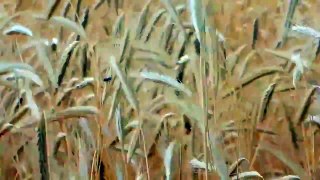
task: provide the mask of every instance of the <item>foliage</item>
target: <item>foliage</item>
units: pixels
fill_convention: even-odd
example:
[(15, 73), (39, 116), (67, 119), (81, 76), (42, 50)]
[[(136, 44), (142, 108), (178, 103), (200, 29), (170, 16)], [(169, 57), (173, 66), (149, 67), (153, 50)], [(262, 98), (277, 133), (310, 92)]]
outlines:
[(121, 0), (44, 0), (22, 1), (3, 0), (0, 4), (0, 122), (0, 179), (198, 179), (316, 179), (320, 177), (319, 154), (320, 101), (319, 94), (319, 34), (316, 16), (320, 2), (315, 0), (265, 1), (237, 0), (157, 0), (141, 0), (137, 1)]

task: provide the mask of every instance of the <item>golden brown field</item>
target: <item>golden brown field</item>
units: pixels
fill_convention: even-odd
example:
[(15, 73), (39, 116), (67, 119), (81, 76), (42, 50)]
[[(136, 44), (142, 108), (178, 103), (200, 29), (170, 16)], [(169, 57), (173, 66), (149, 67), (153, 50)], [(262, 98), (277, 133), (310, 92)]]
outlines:
[(318, 18), (320, 10), (320, 1), (316, 0), (0, 0), (0, 179), (79, 179), (83, 180), (104, 179), (168, 180), (209, 179), (320, 179), (320, 139), (319, 135), (320, 119), (320, 37)]

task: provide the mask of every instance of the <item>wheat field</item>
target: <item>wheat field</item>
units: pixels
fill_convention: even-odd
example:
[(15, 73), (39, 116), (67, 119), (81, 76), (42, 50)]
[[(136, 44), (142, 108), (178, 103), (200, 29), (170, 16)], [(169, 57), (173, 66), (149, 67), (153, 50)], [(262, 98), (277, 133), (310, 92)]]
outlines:
[(320, 26), (317, 21), (320, 4), (317, 0), (23, 0), (0, 0), (0, 179), (33, 179), (128, 180), (132, 179), (141, 180), (251, 179), (276, 179), (280, 180), (303, 179), (320, 179), (320, 138), (319, 133), (320, 121)]

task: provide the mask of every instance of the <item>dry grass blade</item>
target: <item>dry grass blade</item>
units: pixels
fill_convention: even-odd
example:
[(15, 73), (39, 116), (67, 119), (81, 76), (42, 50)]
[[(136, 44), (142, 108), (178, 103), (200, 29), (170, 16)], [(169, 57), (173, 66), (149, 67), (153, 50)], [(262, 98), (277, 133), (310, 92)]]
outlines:
[(284, 32), (282, 38), (282, 40), (280, 46), (281, 46), (285, 43), (286, 43), (289, 31), (290, 31), (292, 24), (293, 17), (297, 6), (299, 2), (299, 0), (292, 0), (288, 1), (290, 2), (286, 17), (284, 25)]
[[(66, 18), (70, 9), (71, 5), (71, 4), (70, 0), (67, 0), (64, 5), (61, 11), (61, 16)], [(61, 41), (63, 38), (63, 34), (64, 32), (63, 27), (60, 27), (59, 34), (59, 40)]]
[(74, 88), (78, 89), (82, 89), (86, 87), (86, 86), (93, 85), (94, 81), (94, 78), (92, 77), (85, 77), (87, 78), (83, 78), (85, 79), (79, 83), (76, 84)]
[[(83, 28), (85, 30), (88, 24), (89, 20), (89, 12), (90, 12), (88, 7), (84, 9), (82, 15), (80, 19), (81, 25)], [(81, 37), (82, 36), (78, 35), (77, 36), (76, 40), (79, 41)]]
[(148, 1), (141, 12), (141, 14), (140, 14), (136, 29), (136, 32), (135, 39), (141, 39), (141, 38), (143, 34), (143, 32), (145, 28), (147, 20), (147, 16), (149, 12), (150, 2), (152, 1)]
[(114, 92), (112, 99), (112, 103), (110, 108), (109, 111), (107, 124), (109, 124), (110, 123), (112, 118), (113, 118), (116, 107), (117, 101), (118, 103), (118, 98), (121, 87), (121, 85), (118, 85), (118, 87)]
[(132, 131), (134, 129), (139, 128), (139, 124), (141, 122), (138, 120), (134, 120), (132, 121), (131, 121), (126, 125), (124, 129), (128, 132)]
[(94, 8), (94, 10), (98, 10), (106, 1), (107, 0), (99, 0), (95, 3)]
[[(203, 139), (202, 143), (203, 143), (204, 156), (206, 165), (205, 174), (205, 179), (208, 180), (208, 165), (211, 163), (209, 162), (208, 149), (210, 146), (208, 139), (209, 128), (208, 123), (208, 91), (206, 67), (208, 56), (206, 38), (206, 28), (205, 19), (207, 19), (206, 13), (204, 8), (202, 4), (202, 0), (189, 0), (189, 5), (193, 27), (194, 27), (197, 39), (195, 40), (199, 42), (200, 52), (199, 51), (200, 59), (198, 65), (199, 69), (197, 73), (196, 85), (197, 85), (200, 93), (199, 94), (200, 102), (202, 109), (204, 131), (202, 135)], [(221, 163), (223, 158), (217, 156), (222, 156), (218, 149), (215, 143), (215, 139), (211, 139), (213, 140), (212, 155), (217, 162), (217, 171), (221, 179), (227, 179), (226, 174), (227, 172), (225, 163)]]
[(164, 96), (161, 95), (153, 99), (147, 107), (148, 107), (147, 110), (147, 111), (152, 112), (156, 112), (162, 108), (165, 102), (165, 100)]
[(92, 106), (77, 106), (73, 107), (70, 107), (65, 110), (58, 112), (57, 111), (56, 117), (59, 118), (65, 118), (80, 117), (84, 117), (88, 115), (95, 115), (99, 113), (99, 111), (96, 107)]
[(88, 155), (85, 143), (84, 144), (83, 140), (78, 140), (80, 141), (79, 146), (79, 172), (81, 179), (82, 180), (89, 180), (90, 178), (89, 176), (90, 172), (89, 174), (88, 159), (87, 160), (88, 156)]
[(45, 86), (44, 85), (42, 81), (38, 75), (30, 71), (21, 69), (15, 69), (14, 72), (14, 74), (16, 78), (20, 78), (22, 77), (28, 79), (32, 81), (41, 87)]
[(204, 43), (200, 41), (203, 39), (200, 37), (203, 36), (202, 33), (205, 32), (205, 28), (204, 15), (204, 11), (202, 11), (202, 1), (198, 0), (189, 0), (189, 6), (191, 14), (192, 22), (196, 32), (196, 36), (197, 38), (200, 42), (200, 44)]
[(49, 6), (49, 10), (47, 15), (47, 19), (50, 19), (59, 5), (61, 1), (62, 0), (54, 0), (53, 2), (52, 0)]
[(272, 146), (265, 143), (261, 143), (258, 148), (261, 150), (262, 150), (266, 151), (270, 153), (276, 157), (286, 165), (296, 174), (303, 179), (306, 179), (306, 173), (304, 169), (297, 163), (288, 158), (287, 155), (283, 152), (271, 147)]
[(40, 110), (38, 106), (34, 100), (32, 90), (31, 91), (30, 86), (28, 82), (25, 83), (26, 98), (28, 105), (31, 111), (31, 115), (37, 120), (40, 120), (41, 119), (41, 115)]
[(58, 96), (56, 102), (57, 102), (56, 105), (59, 106), (61, 105), (62, 101), (63, 101), (68, 97), (72, 94), (70, 93), (75, 89), (73, 88), (69, 88), (65, 90), (64, 91), (62, 94), (63, 95)]
[[(228, 179), (228, 170), (227, 166), (226, 161), (222, 152), (221, 147), (221, 142), (219, 142), (218, 135), (213, 134), (209, 132), (209, 138), (210, 142), (208, 146), (211, 146), (211, 153), (214, 159), (214, 162), (215, 168), (221, 179), (225, 180)], [(206, 164), (207, 166), (209, 165), (207, 164)]]
[(47, 135), (46, 118), (44, 113), (39, 123), (38, 130), (38, 146), (39, 160), (39, 164), (41, 175), (41, 179), (45, 180), (49, 180), (50, 179), (49, 170), (47, 146)]
[(232, 180), (247, 179), (258, 179), (256, 178), (260, 179), (264, 179), (263, 178), (258, 172), (254, 171), (249, 171), (251, 172), (244, 172), (240, 173), (233, 177), (232, 176)]
[(148, 62), (152, 61), (156, 63), (161, 65), (166, 68), (172, 68), (172, 65), (167, 63), (166, 62), (166, 56), (161, 54), (150, 54), (146, 55), (134, 55), (133, 59), (141, 61), (145, 61)]
[[(148, 0), (140, 1), (118, 0), (0, 0), (0, 91), (0, 165), (0, 179), (41, 179), (41, 172), (44, 180), (49, 170), (50, 179), (170, 179), (262, 179), (261, 174), (266, 179), (317, 179), (320, 171), (319, 147), (320, 131), (320, 26), (316, 24), (320, 1), (282, 0), (259, 1), (249, 0)], [(44, 157), (49, 167), (42, 165)]]
[(87, 95), (80, 98), (77, 102), (77, 104), (82, 105), (87, 105), (88, 103), (89, 102), (95, 98), (95, 97), (94, 93), (91, 93)]
[(74, 20), (76, 21), (80, 20), (78, 19), (80, 15), (80, 11), (82, 2), (82, 0), (77, 0), (75, 11)]
[(288, 176), (279, 177), (281, 178), (277, 178), (274, 180), (300, 180), (300, 177), (299, 176), (291, 175), (286, 175)]
[(120, 104), (119, 103), (115, 111), (116, 126), (117, 134), (119, 140), (122, 145), (124, 142), (124, 131), (123, 133), (124, 124), (122, 119), (121, 114)]
[(248, 65), (250, 61), (251, 59), (252, 61), (252, 59), (257, 52), (254, 50), (252, 51), (250, 51), (250, 52), (246, 57), (242, 66), (242, 67), (240, 74), (241, 79), (247, 70), (248, 66)]
[[(128, 144), (124, 144), (124, 146), (120, 145), (121, 144), (117, 144), (110, 147), (113, 149), (121, 152), (128, 153), (129, 151), (129, 146)], [(144, 158), (145, 156), (144, 152), (139, 148), (137, 148), (134, 153), (134, 154), (132, 155), (137, 156), (141, 158)]]
[(60, 70), (58, 76), (58, 83), (57, 81), (58, 86), (62, 86), (61, 85), (66, 72), (68, 66), (70, 62), (71, 54), (72, 56), (73, 51), (78, 44), (79, 42), (77, 41), (75, 41), (68, 45), (68, 46), (62, 54), (60, 60)]
[(166, 23), (163, 31), (161, 36), (161, 40), (159, 46), (163, 49), (168, 49), (170, 39), (171, 39), (173, 33), (174, 27), (174, 23), (173, 25), (170, 21), (166, 21), (168, 22)]
[(13, 19), (22, 15), (19, 13), (17, 13), (13, 15), (8, 17), (9, 16), (3, 15), (5, 16), (0, 16), (0, 30), (1, 30), (7, 25), (12, 22)]
[[(52, 122), (61, 120), (65, 120), (71, 118), (77, 118), (86, 117), (90, 115), (96, 115), (100, 112), (99, 111), (96, 107), (92, 106), (73, 106), (75, 107), (70, 107), (62, 111), (60, 111), (54, 114), (49, 114), (47, 118), (47, 122)], [(35, 122), (32, 122), (27, 124), (21, 127), (24, 128), (33, 127), (35, 124)]]
[(170, 103), (177, 105), (178, 108), (181, 114), (184, 114), (191, 119), (196, 122), (196, 123), (199, 127), (202, 133), (206, 132), (205, 131), (205, 129), (203, 119), (204, 119), (203, 116), (201, 108), (197, 105), (192, 103), (190, 103), (176, 99), (172, 98), (171, 98), (167, 100), (169, 104)]
[(314, 94), (315, 94), (317, 87), (313, 87), (311, 88), (307, 91), (307, 92), (305, 97), (302, 102), (300, 107), (297, 112), (295, 117), (295, 121), (293, 121), (299, 125), (305, 120), (307, 114), (311, 103), (311, 99)]
[(123, 12), (117, 19), (113, 26), (112, 31), (112, 36), (115, 37), (119, 37), (124, 28), (124, 23), (125, 17)]
[(124, 146), (125, 144), (124, 139), (126, 135), (126, 132), (124, 132), (124, 119), (122, 118), (121, 111), (121, 107), (119, 102), (115, 112), (116, 126), (116, 128), (117, 136), (120, 142), (121, 146), (121, 151), (123, 158), (123, 168), (125, 172), (126, 176), (128, 176), (127, 169), (125, 162), (125, 157)]
[(237, 49), (235, 52), (227, 56), (226, 61), (226, 66), (228, 70), (228, 73), (229, 71), (232, 75), (235, 67), (235, 66), (237, 63), (239, 59), (239, 57), (241, 53), (247, 46), (248, 45), (243, 45), (238, 48)]
[(275, 56), (285, 60), (291, 60), (291, 54), (287, 52), (278, 50), (266, 49), (265, 50), (265, 51)]
[(130, 163), (133, 156), (139, 144), (140, 129), (135, 129), (131, 138), (128, 150), (127, 159), (126, 158), (128, 164), (129, 163)]
[(269, 66), (271, 67), (262, 68), (245, 77), (241, 81), (242, 86), (244, 86), (259, 78), (275, 73), (279, 73), (283, 72), (283, 69), (279, 67)]
[(166, 180), (168, 180), (172, 179), (171, 175), (173, 168), (172, 170), (172, 165), (173, 161), (172, 161), (174, 154), (174, 150), (177, 143), (175, 142), (177, 141), (171, 141), (169, 145), (165, 151), (164, 158), (164, 164), (165, 168)]
[(109, 62), (112, 68), (115, 72), (121, 83), (121, 86), (129, 102), (134, 109), (137, 110), (139, 109), (138, 104), (138, 102), (135, 97), (131, 87), (130, 86), (127, 81), (124, 75), (120, 69), (116, 62), (116, 60), (114, 56), (111, 56)]
[(83, 130), (88, 138), (88, 143), (92, 145), (93, 145), (94, 149), (96, 147), (96, 143), (94, 137), (94, 136), (89, 126), (88, 121), (86, 118), (80, 118), (79, 121), (79, 125)]
[(46, 71), (48, 75), (49, 80), (50, 80), (53, 87), (56, 88), (57, 86), (57, 82), (56, 75), (49, 58), (47, 53), (46, 52), (46, 48), (45, 50), (44, 44), (40, 43), (39, 42), (36, 46), (38, 57), (38, 59), (42, 64)]
[(301, 80), (302, 76), (302, 73), (296, 66), (293, 71), (293, 75), (292, 73), (293, 78), (292, 83), (295, 89), (296, 87), (297, 89), (297, 85), (300, 80)]
[(165, 84), (175, 88), (175, 89), (183, 92), (189, 96), (192, 96), (192, 92), (186, 87), (181, 83), (180, 83), (173, 78), (172, 78), (168, 76), (164, 75), (154, 72), (152, 72), (144, 71), (140, 73), (140, 77), (145, 78), (143, 79), (150, 80), (156, 82)]
[(14, 25), (3, 31), (3, 34), (6, 35), (14, 35), (19, 34), (27, 36), (33, 36), (33, 35), (32, 31), (28, 28), (24, 26), (17, 24), (15, 25)]
[[(260, 78), (266, 76), (276, 73), (281, 73), (283, 72), (283, 68), (276, 66), (271, 66), (269, 67), (261, 68), (258, 70), (254, 71), (250, 74), (246, 76), (242, 79), (237, 87), (235, 87), (235, 91), (236, 90), (240, 89), (240, 87), (243, 87)], [(233, 94), (234, 92), (234, 90), (233, 90), (230, 92), (225, 93), (222, 97), (225, 98)]]
[(258, 117), (258, 120), (259, 122), (263, 121), (267, 113), (268, 107), (272, 97), (274, 90), (276, 86), (276, 83), (273, 83), (268, 86), (268, 87), (265, 91), (261, 100), (260, 105)]
[(228, 172), (229, 176), (232, 176), (235, 172), (236, 174), (237, 170), (242, 163), (246, 162), (250, 163), (249, 162), (246, 158), (240, 158), (232, 164), (231, 165)]
[(121, 44), (121, 49), (119, 62), (122, 63), (125, 58), (125, 54), (127, 49), (129, 49), (129, 45), (130, 41), (129, 42), (130, 36), (130, 31), (128, 30), (126, 30), (125, 33), (122, 45)]
[(3, 74), (14, 70), (15, 69), (20, 69), (27, 70), (33, 72), (35, 72), (34, 68), (31, 66), (25, 63), (14, 63), (2, 61), (1, 63), (0, 61), (0, 74)]
[(61, 26), (74, 32), (81, 36), (81, 38), (85, 39), (87, 38), (86, 33), (83, 27), (79, 25), (73, 21), (70, 20), (70, 19), (60, 16), (54, 16), (49, 20), (53, 23), (59, 26)]
[(67, 0), (64, 5), (61, 12), (61, 16), (66, 17), (70, 9), (71, 5), (71, 4), (70, 0)]
[(186, 33), (184, 28), (179, 18), (178, 14), (171, 1), (172, 0), (161, 0), (161, 1), (165, 6), (170, 15), (170, 16), (172, 19), (178, 26), (180, 30), (183, 34), (183, 35), (186, 40)]
[(27, 114), (29, 110), (29, 106), (28, 105), (24, 105), (26, 106), (21, 107), (18, 112), (17, 112), (10, 118), (9, 123), (13, 125), (14, 125), (19, 121)]
[(156, 11), (158, 12), (154, 14), (151, 19), (149, 24), (148, 25), (146, 29), (147, 29), (145, 35), (144, 42), (147, 42), (151, 36), (152, 33), (154, 29), (154, 27), (160, 19), (162, 16), (166, 11), (165, 9), (160, 9), (162, 10)]

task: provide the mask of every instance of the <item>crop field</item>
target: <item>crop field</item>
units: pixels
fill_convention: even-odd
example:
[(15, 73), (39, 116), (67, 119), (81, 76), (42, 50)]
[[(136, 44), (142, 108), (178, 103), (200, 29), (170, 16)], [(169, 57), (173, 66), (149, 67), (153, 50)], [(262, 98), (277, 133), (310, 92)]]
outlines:
[(319, 20), (320, 0), (0, 0), (0, 179), (43, 180), (75, 179), (86, 180), (176, 180), (254, 179), (303, 180), (320, 179), (320, 25)]

